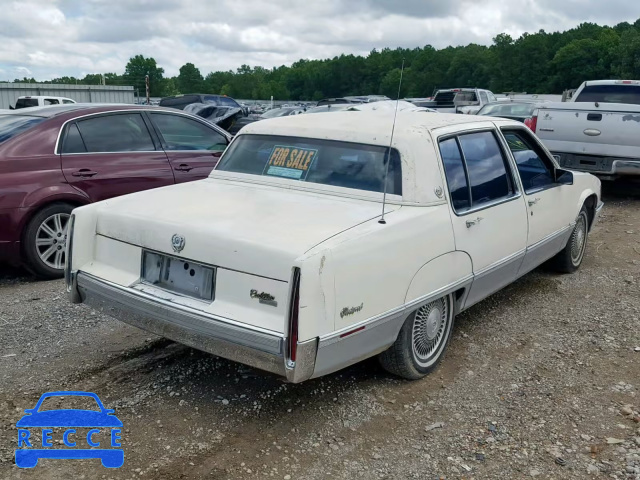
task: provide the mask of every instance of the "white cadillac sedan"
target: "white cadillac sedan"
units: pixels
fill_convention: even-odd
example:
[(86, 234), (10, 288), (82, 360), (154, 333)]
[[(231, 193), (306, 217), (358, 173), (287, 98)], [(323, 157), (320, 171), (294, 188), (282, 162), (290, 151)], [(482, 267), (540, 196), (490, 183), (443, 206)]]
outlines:
[(279, 374), (294, 383), (325, 375), (377, 354), (384, 368), (407, 379), (418, 379), (431, 371), (442, 358), (450, 339), (455, 316), (548, 260), (557, 271), (569, 273), (581, 266), (590, 230), (602, 206), (599, 179), (588, 174), (562, 170), (532, 132), (519, 122), (482, 117), (399, 111), (392, 139), (393, 113), (352, 111), (280, 118), (249, 124), (237, 135), (208, 179), (129, 195), (78, 208), (72, 216), (66, 276), (68, 293), (73, 302), (84, 302), (127, 323), (216, 355)]

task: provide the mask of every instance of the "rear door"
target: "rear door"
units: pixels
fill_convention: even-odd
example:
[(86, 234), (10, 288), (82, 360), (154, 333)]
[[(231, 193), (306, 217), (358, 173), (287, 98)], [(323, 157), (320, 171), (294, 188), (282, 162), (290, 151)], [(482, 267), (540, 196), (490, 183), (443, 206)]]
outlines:
[(472, 260), (474, 280), (464, 305), (470, 306), (510, 283), (515, 279), (525, 253), (527, 237), (527, 214), (525, 204), (516, 182), (512, 166), (496, 132), (492, 130), (486, 130), (443, 137), (439, 139), (440, 152), (444, 167), (452, 210), (452, 222), (457, 250), (466, 252)]
[(121, 195), (173, 184), (174, 177), (166, 155), (154, 139), (141, 113), (128, 111), (120, 113), (104, 114), (83, 118), (67, 123), (64, 129), (59, 148), (61, 155), (63, 172), (69, 184), (86, 194), (94, 202)]
[(212, 171), (229, 142), (227, 135), (212, 125), (183, 115), (166, 112), (147, 113), (156, 130), (174, 173), (176, 184), (206, 178)]
[(528, 272), (556, 254), (563, 248), (571, 232), (571, 224), (575, 219), (567, 206), (576, 205), (575, 190), (571, 185), (563, 185), (555, 182), (555, 164), (527, 128), (503, 127), (502, 133), (515, 160), (524, 191), (527, 211), (528, 227), (527, 251), (519, 274)]

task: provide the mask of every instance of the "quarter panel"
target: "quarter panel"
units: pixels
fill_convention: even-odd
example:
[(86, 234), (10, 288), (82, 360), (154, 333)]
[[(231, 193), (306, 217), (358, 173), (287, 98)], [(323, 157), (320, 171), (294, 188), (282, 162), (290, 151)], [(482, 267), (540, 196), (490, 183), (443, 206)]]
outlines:
[(407, 291), (405, 299), (405, 303), (409, 303), (443, 287), (454, 283), (473, 274), (472, 262), (467, 252), (453, 251), (444, 254), (432, 260), (420, 268), (414, 277)]
[(386, 218), (387, 223), (383, 225), (374, 220), (353, 229), (336, 239), (337, 244), (332, 247), (332, 261), (335, 274), (335, 329), (339, 330), (403, 305), (410, 285), (416, 274), (416, 265), (424, 265), (434, 258), (455, 250), (448, 205), (431, 207), (403, 207)]

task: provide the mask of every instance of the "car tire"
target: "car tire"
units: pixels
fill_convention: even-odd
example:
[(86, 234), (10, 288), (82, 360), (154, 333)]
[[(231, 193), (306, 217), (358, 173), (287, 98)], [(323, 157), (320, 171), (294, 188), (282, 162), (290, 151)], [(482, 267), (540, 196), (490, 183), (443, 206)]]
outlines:
[(451, 337), (454, 320), (453, 308), (454, 304), (452, 295), (447, 295), (422, 306), (410, 314), (405, 321), (394, 344), (387, 350), (379, 355), (379, 361), (383, 368), (389, 372), (406, 379), (415, 380), (422, 378), (434, 370), (443, 357)]
[(74, 206), (67, 203), (54, 203), (45, 207), (35, 214), (33, 218), (28, 223), (23, 236), (23, 249), (27, 268), (38, 277), (45, 279), (54, 279), (63, 277), (64, 271), (64, 262), (66, 258), (66, 228)]
[(586, 207), (583, 206), (576, 219), (576, 224), (566, 245), (563, 250), (550, 260), (549, 264), (552, 269), (560, 273), (573, 273), (580, 267), (586, 250), (589, 228), (589, 216)]

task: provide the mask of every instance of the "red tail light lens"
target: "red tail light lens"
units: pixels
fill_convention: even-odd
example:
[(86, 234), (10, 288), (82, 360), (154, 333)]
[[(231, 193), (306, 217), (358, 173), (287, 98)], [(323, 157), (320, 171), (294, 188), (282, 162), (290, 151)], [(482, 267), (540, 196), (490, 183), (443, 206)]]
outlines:
[(533, 116), (526, 119), (525, 120), (525, 124), (531, 131), (535, 133), (536, 132), (537, 124), (537, 116)]
[(292, 281), (293, 281), (292, 294), (290, 304), (288, 339), (288, 356), (291, 363), (296, 361), (298, 337), (299, 309), (300, 272), (299, 268), (295, 268)]

